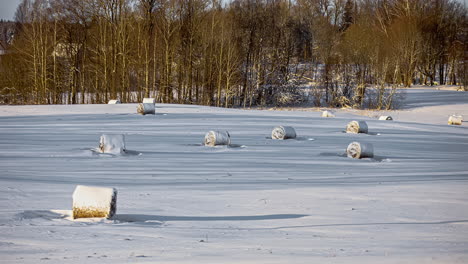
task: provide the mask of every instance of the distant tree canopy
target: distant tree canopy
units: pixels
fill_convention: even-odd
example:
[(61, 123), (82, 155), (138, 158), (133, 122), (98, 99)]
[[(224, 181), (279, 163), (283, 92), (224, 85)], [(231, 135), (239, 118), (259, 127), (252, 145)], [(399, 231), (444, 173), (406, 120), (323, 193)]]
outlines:
[(236, 106), (279, 105), (305, 102), (304, 98), (313, 98), (312, 102), (316, 105), (382, 108), (392, 108), (396, 87), (416, 84), (457, 84), (467, 87), (467, 45), (468, 35), (467, 10), (461, 3), (451, 0), (238, 0), (230, 2), (219, 0), (23, 0), (18, 7), (15, 16), (14, 31), (10, 30), (12, 23), (0, 22), (0, 39), (8, 49), (0, 58), (0, 103), (17, 104), (53, 104), (102, 103), (118, 98), (123, 102), (135, 102), (150, 96), (163, 103), (183, 103), (230, 107)]

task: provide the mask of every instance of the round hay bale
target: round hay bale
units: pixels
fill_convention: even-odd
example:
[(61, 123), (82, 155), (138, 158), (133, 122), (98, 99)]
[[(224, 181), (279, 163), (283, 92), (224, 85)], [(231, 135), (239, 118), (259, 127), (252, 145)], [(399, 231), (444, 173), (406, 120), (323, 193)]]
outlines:
[(121, 104), (121, 101), (119, 100), (111, 100), (107, 103), (110, 104)]
[(448, 124), (451, 125), (462, 125), (463, 119), (464, 118), (460, 115), (451, 115), (448, 120)]
[(155, 107), (154, 103), (139, 103), (137, 107), (137, 113), (144, 115), (149, 114), (155, 115)]
[(105, 134), (101, 135), (100, 140), (99, 150), (101, 153), (120, 154), (124, 153), (126, 149), (125, 146), (125, 139), (124, 135), (120, 134), (115, 135), (109, 134)]
[(228, 145), (230, 145), (231, 144), (230, 135), (228, 131), (210, 131), (205, 135), (204, 142), (205, 146)]
[(156, 99), (154, 98), (144, 98), (142, 103), (148, 103), (155, 104), (156, 103)]
[(364, 121), (352, 121), (348, 123), (346, 129), (346, 133), (368, 133), (368, 127), (366, 122)]
[(360, 159), (363, 158), (372, 158), (374, 155), (373, 145), (370, 143), (351, 142), (348, 146), (346, 150), (347, 156), (350, 158)]
[(294, 128), (290, 126), (278, 126), (273, 129), (271, 135), (272, 139), (280, 139), (278, 140), (292, 139), (296, 138), (296, 133)]
[(74, 191), (73, 196), (73, 206), (72, 204), (73, 217), (74, 219), (81, 218), (90, 218), (99, 217), (110, 218), (116, 213), (117, 201), (117, 190), (114, 188), (109, 188), (97, 187), (89, 186), (77, 185)]
[(390, 121), (394, 119), (390, 116), (381, 116), (380, 115), (379, 120), (386, 120)]
[(328, 111), (323, 111), (322, 113), (322, 117), (327, 117), (327, 118), (331, 117), (335, 117), (335, 116), (332, 112)]

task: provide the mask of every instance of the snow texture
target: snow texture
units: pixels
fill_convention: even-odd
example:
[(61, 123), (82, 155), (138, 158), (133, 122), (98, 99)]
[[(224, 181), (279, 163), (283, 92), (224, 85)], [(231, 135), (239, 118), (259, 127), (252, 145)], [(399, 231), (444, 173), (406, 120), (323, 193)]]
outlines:
[(99, 217), (110, 218), (116, 213), (116, 208), (117, 190), (113, 188), (108, 188), (88, 186), (78, 185), (73, 193), (73, 205), (72, 210), (74, 219), (81, 218), (88, 218)]
[[(320, 263), (468, 263), (468, 127), (466, 121), (459, 126), (446, 125), (450, 114), (468, 116), (468, 93), (440, 90), (408, 89), (400, 111), (374, 111), (336, 110), (338, 118), (324, 119), (316, 108), (305, 111), (266, 111), (215, 108), (203, 106), (160, 104), (157, 115), (143, 116), (135, 113), (136, 104), (106, 105), (54, 105), (0, 106), (0, 256), (3, 263)], [(73, 220), (71, 209), (73, 191), (77, 185), (114, 187), (119, 191), (118, 212), (110, 219), (94, 218)], [(139, 155), (107, 155), (91, 151), (101, 134), (125, 134), (126, 146)], [(242, 147), (204, 147), (200, 142), (208, 130), (228, 130)], [(371, 143), (375, 148), (375, 158), (356, 159), (346, 158), (345, 148), (353, 141)], [(301, 134), (296, 140), (272, 140), (266, 138), (277, 123), (293, 126)], [(344, 125), (353, 120), (365, 120), (373, 133), (365, 134), (343, 133)], [(395, 121), (385, 123), (376, 119), (381, 115), (391, 115)]]
[(120, 100), (111, 100), (107, 103), (110, 104), (121, 104)]
[(280, 139), (278, 140), (292, 139), (296, 138), (296, 132), (294, 128), (290, 126), (278, 126), (273, 129), (271, 135), (272, 135), (272, 139)]

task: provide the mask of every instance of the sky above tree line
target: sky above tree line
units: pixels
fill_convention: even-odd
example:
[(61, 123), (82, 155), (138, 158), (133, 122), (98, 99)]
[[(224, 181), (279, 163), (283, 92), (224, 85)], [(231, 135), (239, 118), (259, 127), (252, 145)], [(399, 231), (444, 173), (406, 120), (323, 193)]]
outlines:
[[(22, 0), (0, 0), (0, 19), (7, 20), (13, 20), (14, 16), (14, 14), (18, 5), (21, 1)], [(468, 6), (468, 0), (455, 0), (462, 3), (464, 3)]]

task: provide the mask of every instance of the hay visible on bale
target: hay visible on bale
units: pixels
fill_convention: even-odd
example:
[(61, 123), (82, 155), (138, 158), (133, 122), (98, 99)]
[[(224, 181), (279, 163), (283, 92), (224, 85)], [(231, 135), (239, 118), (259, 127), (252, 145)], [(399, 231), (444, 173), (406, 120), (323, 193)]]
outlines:
[(370, 143), (351, 142), (348, 146), (346, 150), (347, 156), (350, 158), (354, 158), (358, 159), (363, 158), (372, 158), (374, 155), (373, 145)]
[(346, 133), (368, 133), (368, 127), (366, 122), (364, 121), (353, 121), (349, 122), (346, 129)]
[(119, 100), (111, 100), (107, 103), (110, 104), (121, 104), (121, 101)]
[(210, 131), (205, 135), (204, 142), (205, 146), (227, 145), (230, 145), (231, 141), (230, 138), (230, 134), (227, 132), (229, 131)]
[(148, 103), (155, 104), (156, 103), (156, 99), (154, 98), (144, 98), (142, 103)]
[(117, 191), (115, 188), (109, 188), (97, 187), (78, 185), (75, 189), (73, 196), (73, 207), (72, 205), (73, 217), (74, 219), (81, 218), (88, 218), (99, 217), (110, 218), (116, 213)]
[(137, 113), (144, 115), (149, 114), (155, 114), (155, 104), (153, 103), (139, 103), (137, 107)]
[(323, 111), (322, 113), (322, 117), (335, 117), (335, 116), (332, 112), (328, 111)]
[(100, 142), (99, 149), (101, 153), (121, 154), (125, 152), (126, 148), (125, 147), (125, 139), (124, 135), (120, 134), (113, 135), (111, 134), (102, 134), (100, 138)]
[(390, 116), (381, 116), (380, 115), (379, 120), (389, 120), (390, 121), (394, 119)]
[(462, 125), (463, 119), (464, 118), (460, 115), (451, 115), (448, 120), (448, 124), (451, 125)]
[(290, 126), (278, 126), (273, 129), (272, 132), (271, 137), (272, 135), (272, 139), (278, 139), (283, 140), (288, 139), (292, 139), (296, 138), (296, 133), (294, 128)]

